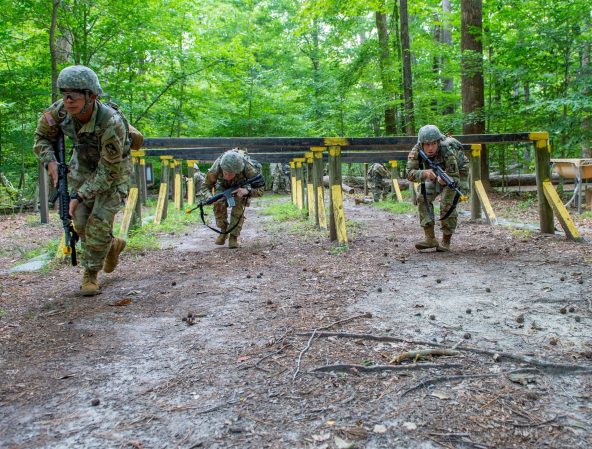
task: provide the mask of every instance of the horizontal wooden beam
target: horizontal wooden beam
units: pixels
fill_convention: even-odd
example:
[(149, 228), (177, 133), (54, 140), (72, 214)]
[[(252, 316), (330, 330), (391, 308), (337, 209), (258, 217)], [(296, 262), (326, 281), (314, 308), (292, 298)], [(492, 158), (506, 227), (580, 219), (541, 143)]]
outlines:
[[(324, 138), (318, 137), (212, 137), (190, 138), (145, 138), (144, 147), (149, 149), (164, 148), (219, 148), (225, 150), (233, 148), (240, 148), (252, 151), (265, 148), (280, 152), (292, 150), (296, 148), (307, 151), (312, 147), (326, 146), (332, 142), (339, 142), (344, 148), (369, 147), (380, 147), (385, 146), (410, 148), (418, 141), (416, 136), (387, 136), (383, 137)], [(463, 135), (454, 136), (463, 144), (489, 144), (519, 142), (531, 142), (533, 136), (541, 133), (506, 133), (504, 134), (485, 134)]]

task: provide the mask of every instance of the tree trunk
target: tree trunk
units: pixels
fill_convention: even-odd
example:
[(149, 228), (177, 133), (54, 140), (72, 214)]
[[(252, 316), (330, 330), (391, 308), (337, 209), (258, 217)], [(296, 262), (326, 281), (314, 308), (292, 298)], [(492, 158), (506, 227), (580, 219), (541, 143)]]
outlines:
[[(482, 45), (482, 0), (461, 0), (462, 24), (461, 22), (462, 89), (463, 134), (481, 134), (485, 132), (484, 108), (483, 50)], [(489, 174), (488, 153), (485, 145), (483, 144), (481, 162), (481, 177), (485, 187), (489, 188)]]
[(396, 135), (396, 112), (393, 106), (394, 94), (393, 74), (392, 63), (389, 48), (389, 40), (386, 15), (376, 10), (375, 15), (380, 52), (379, 61), (381, 78), (383, 90), (383, 96), (385, 104), (385, 131), (387, 135)]
[[(449, 19), (451, 12), (450, 0), (442, 0), (442, 20), (443, 24), (441, 30), (441, 42), (446, 48), (445, 54), (452, 50), (452, 32)], [(453, 90), (453, 78), (446, 76), (442, 76), (442, 91), (448, 94), (452, 94)], [(452, 101), (446, 100), (446, 104), (442, 113), (445, 115), (449, 115), (454, 113), (454, 104)], [(440, 68), (446, 72), (447, 68), (443, 57), (440, 62)]]
[(408, 20), (407, 0), (400, 0), (400, 17), (401, 37), (402, 55), (403, 77), (403, 86), (405, 117), (405, 131), (407, 135), (415, 135), (414, 110), (412, 82), (411, 59)]
[(49, 33), (49, 43), (50, 51), (52, 88), (52, 103), (57, 101), (58, 97), (57, 80), (58, 75), (57, 70), (57, 61), (56, 40), (55, 33), (57, 25), (57, 14), (61, 0), (53, 0), (51, 23)]
[[(591, 145), (592, 137), (592, 120), (589, 112), (583, 111), (584, 115), (581, 122), (582, 130), (581, 157), (588, 158), (592, 157), (592, 149)], [(581, 59), (581, 71), (585, 77), (590, 77), (590, 49), (591, 45), (589, 40), (583, 44)], [(583, 35), (590, 29), (590, 17), (586, 16), (584, 20)], [(589, 97), (591, 90), (589, 84), (584, 84), (583, 93), (584, 98)]]

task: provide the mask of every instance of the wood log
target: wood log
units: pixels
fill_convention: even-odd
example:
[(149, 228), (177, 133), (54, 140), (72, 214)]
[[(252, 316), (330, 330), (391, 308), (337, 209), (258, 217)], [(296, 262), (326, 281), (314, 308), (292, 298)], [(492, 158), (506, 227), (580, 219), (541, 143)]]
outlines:
[[(532, 186), (536, 185), (536, 174), (521, 174), (519, 175), (513, 174), (511, 175), (502, 176), (500, 175), (490, 175), (489, 179), (491, 187), (514, 186)], [(558, 184), (560, 179), (559, 174), (551, 173), (551, 180), (554, 184)]]
[[(342, 192), (343, 191), (349, 194), (353, 194), (354, 192), (354, 188), (349, 186), (349, 185), (343, 183), (341, 184), (342, 188)], [(329, 176), (324, 176), (323, 179), (323, 183), (325, 187), (329, 187), (330, 185), (329, 180)]]

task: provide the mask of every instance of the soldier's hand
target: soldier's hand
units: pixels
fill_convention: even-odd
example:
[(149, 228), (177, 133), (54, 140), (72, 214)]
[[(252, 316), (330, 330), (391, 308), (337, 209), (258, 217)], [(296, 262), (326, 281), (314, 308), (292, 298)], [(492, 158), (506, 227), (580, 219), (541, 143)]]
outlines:
[(69, 203), (69, 213), (70, 217), (73, 217), (76, 209), (78, 207), (79, 203), (80, 202), (76, 199), (71, 199)]
[(437, 181), (440, 185), (445, 186), (447, 185), (446, 181), (445, 181), (440, 177), (438, 175), (437, 180)]
[(53, 187), (56, 188), (57, 186), (59, 174), (58, 176), (58, 164), (56, 161), (52, 161), (48, 163), (47, 167), (47, 171), (52, 182)]
[(423, 180), (424, 179), (432, 181), (436, 181), (437, 177), (433, 171), (431, 170), (424, 170), (422, 173)]
[(232, 193), (236, 193), (236, 195), (240, 198), (242, 198), (248, 195), (249, 194), (249, 190), (245, 188), (240, 187), (234, 192)]

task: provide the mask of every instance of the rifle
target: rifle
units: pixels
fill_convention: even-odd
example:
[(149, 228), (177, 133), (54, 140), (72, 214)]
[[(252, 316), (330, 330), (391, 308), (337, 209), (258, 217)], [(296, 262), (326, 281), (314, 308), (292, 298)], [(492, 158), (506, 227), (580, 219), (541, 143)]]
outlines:
[[(419, 157), (437, 176), (445, 182), (447, 187), (455, 191), (455, 195), (451, 206), (444, 216), (439, 219), (442, 220), (446, 219), (455, 209), (459, 201), (465, 201), (469, 198), (461, 192), (458, 182), (454, 181), (444, 170), (441, 165), (431, 160), (425, 153), (423, 149), (419, 149)], [(426, 196), (424, 183), (422, 181), (422, 193)]]
[(233, 194), (237, 189), (249, 185), (254, 188), (260, 188), (265, 186), (265, 182), (263, 177), (260, 173), (255, 176), (239, 182), (219, 193), (211, 197), (204, 201), (200, 201), (194, 208), (186, 209), (186, 213), (189, 214), (199, 208), (202, 221), (208, 228), (220, 234), (229, 234), (238, 224), (242, 216), (240, 217), (232, 228), (226, 231), (220, 231), (208, 225), (205, 220), (205, 216), (204, 207), (215, 203), (220, 200), (225, 199), (229, 207), (234, 207), (236, 203)]
[[(72, 218), (69, 214), (70, 195), (68, 191), (67, 177), (68, 169), (66, 162), (65, 141), (62, 129), (58, 127), (58, 133), (56, 139), (53, 144), (53, 147), (58, 165), (58, 179), (57, 188), (49, 200), (52, 207), (54, 206), (56, 200), (59, 199), (59, 214), (65, 234), (64, 255), (70, 255), (72, 266), (77, 266), (76, 245), (79, 237), (75, 230), (72, 222)], [(50, 113), (45, 113), (45, 119), (51, 127), (57, 125)]]

